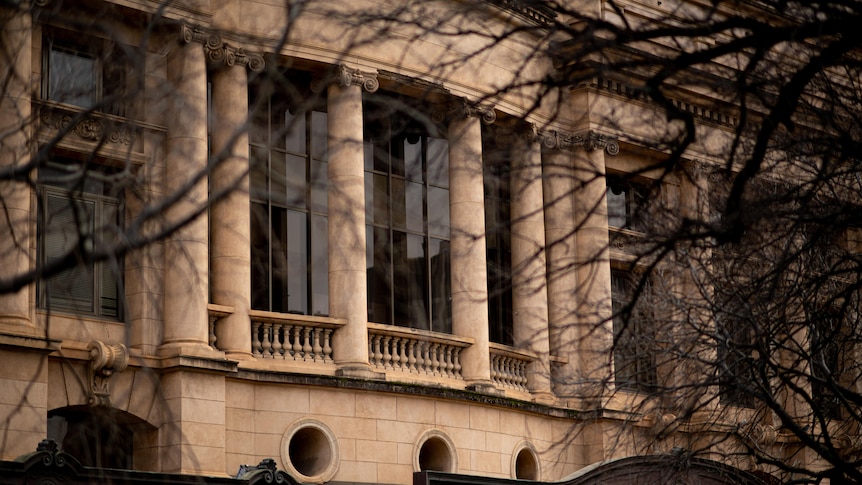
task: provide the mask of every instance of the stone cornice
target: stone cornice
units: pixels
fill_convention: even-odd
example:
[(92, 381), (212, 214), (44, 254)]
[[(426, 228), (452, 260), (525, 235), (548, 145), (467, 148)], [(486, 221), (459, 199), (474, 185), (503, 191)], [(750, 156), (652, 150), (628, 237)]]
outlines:
[(544, 131), (536, 130), (534, 126), (528, 135), (532, 140), (540, 143), (543, 148), (553, 150), (569, 150), (584, 149), (589, 151), (596, 150), (603, 150), (610, 155), (617, 155), (620, 150), (617, 137), (602, 134), (591, 130), (577, 134), (555, 131), (557, 130)]
[(213, 63), (221, 63), (225, 66), (243, 65), (253, 72), (262, 72), (265, 66), (265, 62), (262, 56), (258, 54), (247, 53), (241, 48), (232, 46), (223, 41), (218, 34), (202, 28), (198, 26), (193, 26), (183, 23), (181, 26), (181, 38), (186, 43), (197, 42), (203, 45), (207, 59)]
[(376, 73), (362, 71), (358, 69), (350, 68), (344, 64), (340, 64), (324, 76), (314, 80), (311, 86), (312, 92), (321, 92), (331, 85), (337, 85), (344, 88), (351, 86), (360, 86), (366, 91), (370, 93), (376, 92), (379, 87), (379, 82)]

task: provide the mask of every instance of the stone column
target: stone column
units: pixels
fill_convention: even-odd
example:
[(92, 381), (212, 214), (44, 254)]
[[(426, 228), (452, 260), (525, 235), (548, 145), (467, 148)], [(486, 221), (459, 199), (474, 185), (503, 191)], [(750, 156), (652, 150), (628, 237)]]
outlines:
[[(5, 25), (0, 32), (0, 71), (4, 76), (4, 86), (0, 98), (0, 152), (0, 169), (4, 172), (26, 166), (30, 160), (32, 128), (31, 124), (32, 22), (28, 13), (10, 8), (3, 8), (0, 13)], [(0, 183), (4, 214), (0, 221), (0, 267), (3, 273), (0, 281), (7, 283), (29, 270), (31, 258), (30, 221), (30, 188), (27, 182), (10, 180), (11, 175)], [(3, 291), (0, 295), (0, 325), (9, 324), (14, 326), (30, 324), (29, 303), (29, 286), (13, 292)], [(20, 176), (26, 176), (26, 170)]]
[(378, 84), (375, 76), (341, 65), (335, 75), (323, 81), (328, 85), (328, 214), (330, 315), (348, 322), (333, 335), (333, 355), (340, 375), (374, 377), (368, 361), (368, 353), (365, 204), (362, 98), (363, 87), (370, 92), (376, 91)]
[(607, 218), (605, 152), (618, 153), (618, 145), (614, 142), (600, 145), (598, 135), (590, 134), (572, 137), (566, 142), (574, 147), (575, 184), (574, 205), (577, 246), (577, 258), (575, 264), (577, 269), (576, 304), (575, 310), (578, 324), (580, 363), (582, 385), (578, 391), (579, 397), (585, 401), (581, 405), (596, 405), (603, 396), (604, 388), (602, 384), (610, 382), (612, 371), (608, 364), (613, 341), (613, 333), (610, 266), (609, 261), (609, 239)]
[(526, 136), (520, 136), (515, 139), (511, 164), (511, 230), (512, 264), (513, 330), (515, 346), (535, 352), (537, 359), (528, 368), (527, 385), (537, 401), (553, 402), (550, 375), (550, 360), (545, 243), (544, 209), (541, 148), (533, 132)]
[(216, 347), (226, 353), (227, 357), (234, 359), (251, 359), (251, 325), (249, 315), (251, 292), (249, 170), (248, 119), (248, 77), (245, 65), (233, 65), (217, 70), (212, 77), (212, 91), (213, 123), (211, 135), (211, 150), (214, 160), (210, 180), (210, 196), (219, 199), (212, 207), (210, 213), (211, 227), (211, 290), (213, 303), (233, 307), (233, 313), (219, 320), (216, 329)]
[(549, 339), (551, 355), (562, 358), (562, 362), (554, 366), (552, 372), (553, 389), (556, 395), (563, 397), (573, 395), (575, 381), (580, 371), (577, 348), (580, 340), (576, 330), (576, 297), (577, 275), (575, 266), (576, 256), (575, 219), (572, 194), (574, 189), (573, 170), (571, 153), (560, 149), (555, 144), (543, 153), (543, 173), (545, 213), (545, 233), (547, 256)]
[(491, 390), (490, 371), (488, 298), (484, 208), (484, 195), (480, 115), (493, 122), (494, 114), (491, 110), (481, 111), (465, 106), (450, 123), (448, 128), (450, 180), (451, 278), (453, 334), (473, 339), (474, 343), (461, 353), (462, 374), (467, 383), (475, 389)]
[(177, 197), (166, 213), (167, 224), (181, 224), (180, 228), (169, 237), (165, 244), (164, 305), (164, 330), (162, 352), (166, 354), (182, 354), (206, 352), (211, 350), (208, 344), (208, 322), (207, 307), (208, 293), (207, 167), (207, 85), (205, 57), (202, 45), (187, 39), (168, 54), (167, 67), (168, 80), (172, 87), (171, 104), (167, 122), (167, 156), (165, 172), (166, 197)]

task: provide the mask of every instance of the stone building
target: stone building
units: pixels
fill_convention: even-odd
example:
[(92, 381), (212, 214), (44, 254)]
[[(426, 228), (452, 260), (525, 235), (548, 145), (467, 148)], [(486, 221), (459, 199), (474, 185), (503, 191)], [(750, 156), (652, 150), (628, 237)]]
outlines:
[[(505, 1), (471, 4), (471, 14), (451, 17), (452, 26), (470, 19), (476, 28), (453, 37), (425, 28), (427, 19), (444, 18), (468, 3), (428, 3), (421, 15), (389, 28), (370, 15), (385, 6), (375, 2), (312, 2), (287, 8), (283, 2), (218, 0), (158, 1), (42, 0), (15, 10), (4, 6), (0, 165), (4, 175), (1, 265), (7, 275), (36, 276), (0, 296), (0, 458), (9, 462), (50, 437), (85, 466), (225, 478), (268, 457), (298, 482), (411, 483), (415, 472), (430, 470), (501, 479), (556, 481), (610, 459), (669, 452), (678, 443), (663, 436), (676, 417), (639, 406), (639, 391), (661, 378), (649, 356), (623, 349), (611, 354), (614, 304), (626, 300), (627, 245), (609, 243), (617, 235), (637, 236), (631, 206), (640, 189), (612, 175), (637, 172), (661, 155), (634, 141), (650, 137), (655, 109), (620, 93), (621, 85), (608, 79), (545, 94), (537, 84), (499, 92), (500, 87), (553, 74), (554, 60), (535, 48), (553, 12)], [(725, 113), (703, 112), (699, 122), (715, 133), (693, 149), (705, 159), (733, 133)], [(666, 193), (683, 201), (697, 187), (671, 176)], [(481, 31), (528, 26), (489, 45)], [(601, 123), (612, 113), (624, 113), (613, 125)]]

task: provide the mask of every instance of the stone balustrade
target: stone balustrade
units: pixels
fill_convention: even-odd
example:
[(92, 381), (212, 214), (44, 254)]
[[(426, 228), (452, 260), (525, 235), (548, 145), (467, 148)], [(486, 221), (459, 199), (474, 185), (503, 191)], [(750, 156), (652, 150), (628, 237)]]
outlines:
[(490, 343), (491, 378), (493, 383), (497, 386), (501, 388), (513, 389), (518, 391), (529, 392), (527, 385), (527, 366), (537, 358), (531, 353), (495, 343)]
[(252, 354), (257, 358), (320, 363), (331, 363), (333, 350), (332, 345), (332, 333), (347, 322), (340, 319), (251, 310), (249, 314), (251, 320)]
[(401, 327), (369, 323), (369, 360), (372, 366), (381, 371), (393, 371), (438, 377), (462, 379), (460, 355), (462, 350), (472, 344), (471, 339)]
[(215, 329), (218, 320), (234, 313), (235, 309), (231, 306), (219, 305), (210, 303), (207, 305), (208, 319), (208, 342), (211, 348), (217, 348), (216, 343), (217, 339)]

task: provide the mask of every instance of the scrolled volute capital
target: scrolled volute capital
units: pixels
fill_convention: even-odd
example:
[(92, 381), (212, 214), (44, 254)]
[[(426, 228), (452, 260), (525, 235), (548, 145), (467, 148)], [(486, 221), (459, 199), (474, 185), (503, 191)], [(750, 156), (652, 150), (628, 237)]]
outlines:
[(455, 119), (478, 118), (484, 123), (488, 125), (493, 124), (496, 120), (496, 114), (495, 110), (492, 106), (475, 104), (469, 102), (465, 99), (460, 99), (438, 107), (432, 111), (432, 119), (436, 122), (448, 122)]
[(610, 155), (617, 155), (620, 150), (617, 137), (601, 134), (593, 131), (589, 131), (584, 133), (572, 133), (560, 132), (555, 130), (537, 131), (537, 141), (541, 142), (543, 148), (551, 150), (566, 150), (571, 151), (579, 149), (583, 149), (588, 151), (599, 150), (603, 150)]
[(89, 405), (96, 407), (110, 407), (109, 379), (116, 373), (122, 372), (127, 367), (129, 358), (127, 348), (122, 344), (109, 345), (95, 339), (88, 346), (90, 357), (89, 373), (90, 377), (90, 388)]
[(367, 92), (372, 93), (376, 92), (379, 88), (379, 83), (376, 73), (364, 71), (348, 67), (344, 64), (340, 64), (324, 76), (313, 81), (311, 87), (313, 92), (318, 93), (332, 85), (337, 85), (343, 88), (354, 86), (359, 86)]
[(225, 43), (217, 33), (202, 28), (198, 26), (193, 26), (183, 23), (181, 26), (181, 38), (186, 43), (196, 42), (202, 44), (205, 52), (206, 57), (210, 63), (227, 66), (242, 65), (254, 72), (261, 72), (265, 66), (265, 62), (262, 56), (258, 54), (248, 53), (241, 48), (235, 47)]

